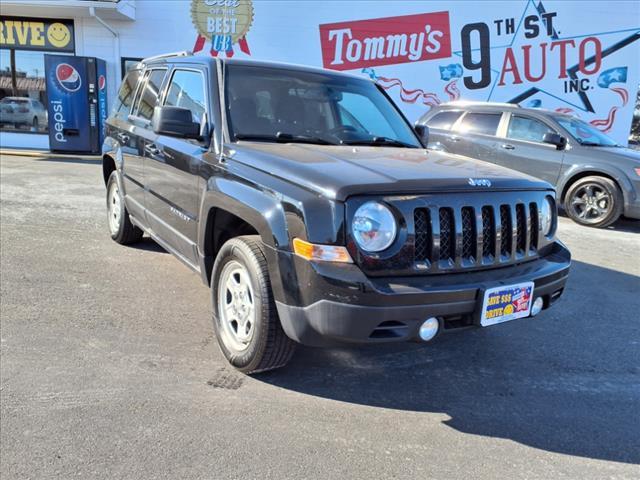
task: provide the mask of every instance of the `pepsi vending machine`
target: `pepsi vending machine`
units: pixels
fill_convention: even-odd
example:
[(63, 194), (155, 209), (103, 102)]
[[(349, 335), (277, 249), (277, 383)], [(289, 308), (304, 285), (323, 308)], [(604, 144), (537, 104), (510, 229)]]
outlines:
[(51, 152), (61, 152), (95, 154), (100, 153), (104, 134), (104, 124), (107, 117), (106, 65), (103, 60), (91, 57), (86, 57), (46, 54), (45, 60), (48, 103), (49, 143)]

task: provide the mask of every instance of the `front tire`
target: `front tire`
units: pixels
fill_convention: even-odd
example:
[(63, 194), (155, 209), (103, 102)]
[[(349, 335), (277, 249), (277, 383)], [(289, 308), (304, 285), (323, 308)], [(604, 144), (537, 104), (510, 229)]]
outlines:
[(107, 184), (107, 209), (108, 221), (111, 237), (115, 241), (120, 244), (125, 245), (131, 244), (139, 241), (143, 235), (143, 231), (131, 223), (128, 212), (124, 203), (124, 199), (120, 190), (117, 178), (117, 174), (114, 170), (109, 177)]
[(572, 220), (582, 225), (599, 228), (603, 228), (612, 224), (621, 216), (623, 208), (623, 196), (616, 183), (609, 178), (598, 176), (590, 176), (579, 179), (572, 184), (565, 195), (564, 204), (565, 211)]
[(213, 268), (211, 286), (214, 328), (221, 351), (230, 364), (243, 373), (250, 374), (271, 370), (285, 366), (294, 353), (295, 343), (287, 337), (281, 326), (274, 301), (265, 257), (261, 241), (259, 236), (242, 236), (230, 240), (223, 245), (218, 254)]

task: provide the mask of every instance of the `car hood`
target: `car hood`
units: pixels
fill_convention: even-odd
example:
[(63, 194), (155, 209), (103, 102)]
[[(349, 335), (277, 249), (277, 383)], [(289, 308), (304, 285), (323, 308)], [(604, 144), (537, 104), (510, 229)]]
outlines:
[(553, 188), (548, 183), (509, 169), (466, 157), (432, 150), (369, 146), (332, 146), (305, 144), (284, 144), (257, 142), (237, 142), (233, 147), (230, 157), (234, 160), (281, 178), (337, 200), (344, 200), (350, 196), (359, 194), (414, 193), (424, 193), (454, 191), (537, 190)]
[(640, 166), (640, 151), (628, 148), (589, 147), (582, 147), (594, 153), (597, 152), (593, 157), (594, 158), (610, 160), (618, 166), (626, 164), (637, 167)]

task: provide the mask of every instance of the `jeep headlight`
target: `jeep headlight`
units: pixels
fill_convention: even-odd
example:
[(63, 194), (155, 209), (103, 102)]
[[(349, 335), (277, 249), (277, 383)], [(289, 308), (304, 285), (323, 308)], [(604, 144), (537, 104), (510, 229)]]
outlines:
[(390, 247), (396, 238), (397, 232), (397, 225), (394, 216), (388, 207), (379, 202), (371, 201), (361, 206), (356, 212), (352, 224), (352, 230), (355, 241), (361, 249), (367, 252), (380, 252)]
[(541, 211), (541, 216), (540, 221), (542, 233), (546, 236), (550, 235), (554, 222), (554, 211), (555, 209), (553, 201), (549, 197), (545, 197), (544, 201), (542, 203), (540, 213)]

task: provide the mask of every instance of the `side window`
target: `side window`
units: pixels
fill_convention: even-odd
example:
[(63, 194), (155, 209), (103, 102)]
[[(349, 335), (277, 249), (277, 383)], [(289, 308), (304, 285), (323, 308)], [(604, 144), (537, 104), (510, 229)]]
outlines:
[(138, 83), (142, 75), (142, 70), (132, 70), (127, 74), (122, 83), (118, 94), (118, 98), (115, 104), (115, 115), (127, 115), (129, 114)]
[(484, 134), (487, 135), (496, 135), (497, 129), (501, 119), (502, 113), (481, 113), (469, 112), (463, 119), (458, 129), (463, 132)]
[(182, 70), (176, 70), (173, 75), (164, 104), (168, 106), (173, 106), (185, 108), (191, 111), (194, 122), (201, 123), (203, 114), (206, 112), (206, 102), (204, 76), (201, 72)]
[(163, 80), (166, 73), (166, 69), (157, 69), (152, 71), (147, 75), (147, 79), (141, 90), (136, 108), (136, 116), (150, 121), (153, 115), (154, 109), (157, 104)]
[(427, 126), (430, 128), (449, 130), (451, 129), (453, 125), (463, 113), (462, 111), (445, 111), (437, 114), (433, 117), (427, 121)]
[(516, 140), (521, 140), (535, 142), (542, 142), (543, 138), (546, 133), (555, 133), (552, 129), (542, 122), (535, 119), (521, 116), (512, 115), (509, 124), (507, 135), (508, 138)]

